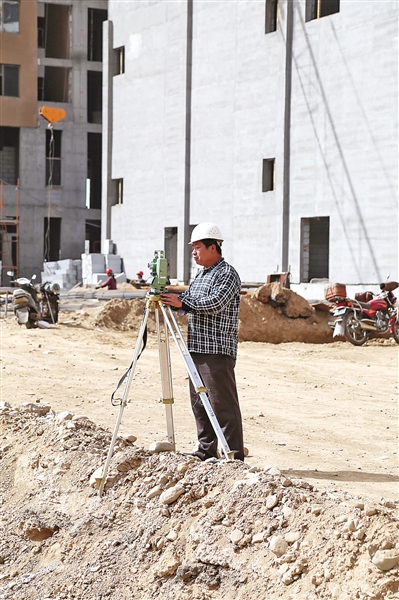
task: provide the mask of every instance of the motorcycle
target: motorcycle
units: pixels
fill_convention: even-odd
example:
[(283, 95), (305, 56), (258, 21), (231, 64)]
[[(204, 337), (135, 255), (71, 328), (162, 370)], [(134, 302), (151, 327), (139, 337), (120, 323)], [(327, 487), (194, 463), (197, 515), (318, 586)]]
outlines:
[(330, 311), (336, 320), (328, 325), (334, 329), (334, 336), (344, 336), (346, 340), (356, 346), (360, 346), (366, 343), (371, 333), (378, 335), (392, 334), (395, 341), (399, 345), (399, 307), (392, 291), (399, 287), (399, 282), (390, 281), (380, 284), (381, 293), (377, 294), (370, 292), (356, 293), (354, 299), (347, 298), (345, 285), (339, 284), (326, 287), (325, 299), (335, 302), (335, 307)]
[[(34, 284), (37, 275), (33, 275), (31, 279), (25, 278), (20, 278), (10, 281), (18, 286), (13, 292), (12, 297), (12, 304), (15, 316), (19, 325), (25, 324), (26, 328), (47, 327), (52, 323), (54, 324), (58, 322), (60, 285), (56, 283), (45, 282), (41, 284)], [(7, 273), (12, 276), (12, 272)]]

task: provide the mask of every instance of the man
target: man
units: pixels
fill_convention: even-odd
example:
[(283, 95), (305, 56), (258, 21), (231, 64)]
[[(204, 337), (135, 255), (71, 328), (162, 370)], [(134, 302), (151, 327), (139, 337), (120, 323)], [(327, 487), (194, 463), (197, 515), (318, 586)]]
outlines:
[[(188, 329), (188, 349), (196, 367), (206, 387), (213, 410), (230, 448), (235, 454), (235, 459), (244, 460), (244, 453), (242, 423), (234, 371), (236, 360), (238, 340), (238, 320), (241, 284), (240, 279), (235, 269), (224, 260), (221, 249), (223, 238), (218, 227), (212, 223), (202, 223), (193, 229), (190, 242), (194, 259), (197, 264), (203, 267), (186, 291), (179, 295), (170, 293), (161, 294), (161, 299), (165, 304), (189, 314)], [(194, 454), (203, 460), (217, 457), (217, 437), (200, 399), (190, 380), (190, 395), (192, 408), (196, 421), (199, 445)]]
[(106, 275), (108, 276), (107, 280), (103, 283), (98, 285), (96, 289), (101, 288), (107, 287), (109, 291), (110, 290), (115, 290), (117, 289), (117, 285), (115, 277), (113, 272), (112, 269), (108, 268), (107, 270), (106, 268)]

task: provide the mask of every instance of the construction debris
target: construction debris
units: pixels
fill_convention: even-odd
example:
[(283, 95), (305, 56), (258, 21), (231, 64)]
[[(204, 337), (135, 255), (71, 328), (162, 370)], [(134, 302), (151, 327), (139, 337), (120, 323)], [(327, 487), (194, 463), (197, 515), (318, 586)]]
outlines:
[(115, 599), (209, 600), (263, 598), (290, 600), (390, 600), (398, 597), (399, 583), (398, 502), (387, 500), (376, 502), (334, 491), (319, 491), (310, 484), (282, 473), (276, 467), (252, 468), (238, 461), (207, 464), (178, 453), (154, 454), (135, 446), (125, 438), (118, 438), (104, 497), (100, 499), (90, 484), (90, 478), (104, 459), (112, 434), (86, 417), (54, 413), (48, 405), (31, 403), (15, 406), (3, 402), (0, 406), (0, 423), (2, 436), (0, 481), (2, 512), (2, 531), (0, 546), (0, 598), (24, 600), (86, 600)]

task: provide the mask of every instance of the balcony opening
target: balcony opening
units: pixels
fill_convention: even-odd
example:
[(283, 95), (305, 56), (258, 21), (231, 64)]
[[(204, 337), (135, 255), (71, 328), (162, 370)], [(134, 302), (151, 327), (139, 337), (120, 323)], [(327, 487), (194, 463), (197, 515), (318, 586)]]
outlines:
[(53, 261), (58, 261), (61, 256), (61, 218), (57, 217), (44, 217), (44, 259), (46, 262)]
[(86, 205), (88, 208), (97, 209), (101, 208), (102, 175), (101, 171), (102, 159), (102, 137), (101, 133), (88, 133), (87, 141), (88, 147), (88, 166), (87, 179), (89, 183), (87, 190), (88, 194)]
[(88, 61), (102, 61), (103, 39), (103, 22), (107, 20), (107, 10), (102, 9), (88, 8)]
[(71, 100), (71, 69), (63, 67), (52, 67), (46, 66), (44, 70), (43, 97), (44, 101), (65, 103), (69, 103)]
[(85, 239), (88, 243), (89, 249), (89, 253), (101, 253), (101, 220), (85, 220)]
[(19, 176), (19, 136), (20, 129), (13, 127), (0, 127), (0, 179), (6, 183), (14, 185), (16, 184)]
[(89, 123), (93, 123), (102, 124), (102, 73), (98, 71), (87, 71), (87, 119)]
[(41, 25), (44, 30), (44, 40), (45, 56), (49, 58), (70, 59), (71, 41), (72, 12), (71, 5), (45, 4), (45, 15), (44, 20), (40, 20)]

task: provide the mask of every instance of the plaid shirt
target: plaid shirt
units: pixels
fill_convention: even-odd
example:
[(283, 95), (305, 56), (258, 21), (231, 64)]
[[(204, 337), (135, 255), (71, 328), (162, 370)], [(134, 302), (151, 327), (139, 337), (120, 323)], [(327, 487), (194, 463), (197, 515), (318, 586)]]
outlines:
[(189, 312), (188, 331), (188, 348), (190, 352), (206, 354), (219, 354), (237, 356), (238, 334), (238, 322), (241, 282), (236, 270), (222, 258), (218, 262), (207, 268), (200, 271), (190, 285), (188, 289), (179, 296), (183, 304), (183, 310)]

